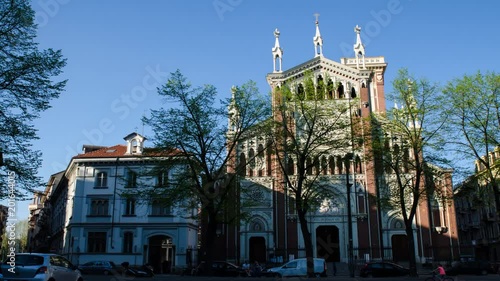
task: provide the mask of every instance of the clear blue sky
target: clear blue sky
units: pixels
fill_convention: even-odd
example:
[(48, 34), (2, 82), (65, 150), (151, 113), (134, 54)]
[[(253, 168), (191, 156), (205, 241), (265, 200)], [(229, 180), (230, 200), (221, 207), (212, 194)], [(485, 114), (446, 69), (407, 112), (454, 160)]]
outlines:
[[(83, 144), (112, 145), (124, 143), (123, 137), (135, 130), (142, 131), (141, 116), (160, 104), (155, 88), (165, 82), (167, 73), (180, 69), (194, 85), (212, 84), (217, 87), (221, 98), (230, 97), (230, 87), (251, 80), (256, 81), (262, 93), (270, 92), (264, 76), (273, 68), (271, 50), (274, 44), (273, 32), (276, 27), (281, 31), (280, 43), (284, 51), (283, 68), (287, 69), (312, 58), (314, 54), (313, 38), (315, 30), (313, 13), (319, 13), (320, 28), (324, 43), (323, 52), (325, 56), (336, 61), (343, 57), (352, 55), (352, 46), (355, 40), (354, 25), (360, 25), (367, 56), (385, 56), (388, 66), (386, 73), (386, 92), (391, 90), (390, 83), (400, 67), (407, 67), (411, 73), (441, 83), (468, 73), (499, 70), (500, 21), (498, 17), (500, 1), (442, 1), (408, 0), (335, 1), (319, 0), (297, 1), (231, 0), (170, 1), (92, 0), (33, 0), (32, 5), (37, 14), (39, 27), (37, 40), (42, 48), (62, 49), (67, 65), (61, 78), (68, 79), (66, 90), (59, 99), (52, 102), (52, 108), (42, 114), (36, 124), (40, 138), (34, 145), (43, 152), (43, 164), (39, 173), (47, 181), (50, 175), (66, 168), (70, 158), (80, 152)], [(19, 218), (27, 217), (28, 211), (21, 204)]]

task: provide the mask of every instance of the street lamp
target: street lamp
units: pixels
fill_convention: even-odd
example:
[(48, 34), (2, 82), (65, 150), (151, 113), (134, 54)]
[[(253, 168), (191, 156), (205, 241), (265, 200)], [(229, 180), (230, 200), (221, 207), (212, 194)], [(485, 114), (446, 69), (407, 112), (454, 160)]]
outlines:
[(352, 185), (349, 180), (350, 174), (349, 170), (350, 166), (350, 162), (353, 157), (353, 153), (347, 153), (345, 157), (346, 169), (346, 182), (347, 204), (347, 216), (348, 222), (347, 220), (348, 228), (348, 265), (349, 269), (350, 277), (354, 277), (353, 251), (353, 234), (352, 223), (351, 200), (350, 191)]
[(347, 93), (349, 102), (349, 119), (350, 123), (351, 143), (351, 152), (346, 154), (345, 159), (346, 157), (346, 177), (347, 199), (347, 204), (348, 210), (347, 208), (348, 224), (348, 258), (350, 278), (355, 278), (354, 273), (353, 248), (353, 237), (352, 222), (351, 199), (351, 192), (350, 192), (352, 184), (349, 181), (350, 174), (349, 169), (351, 165), (351, 162), (354, 158), (354, 133), (353, 126), (352, 107), (351, 100), (355, 94), (354, 89), (353, 89)]

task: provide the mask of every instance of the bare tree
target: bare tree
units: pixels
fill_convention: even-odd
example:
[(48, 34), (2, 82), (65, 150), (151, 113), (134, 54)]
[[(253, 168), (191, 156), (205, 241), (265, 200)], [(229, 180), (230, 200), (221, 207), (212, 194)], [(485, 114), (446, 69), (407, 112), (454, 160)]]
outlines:
[(417, 276), (414, 230), (415, 216), (419, 205), (430, 196), (435, 196), (443, 200), (450, 195), (450, 191), (442, 192), (431, 184), (432, 178), (444, 176), (443, 170), (435, 168), (428, 163), (434, 163), (443, 165), (448, 162), (438, 154), (441, 144), (440, 132), (446, 120), (441, 114), (442, 96), (437, 86), (424, 79), (416, 79), (411, 76), (406, 69), (401, 69), (393, 83), (394, 92), (388, 95), (388, 99), (395, 103), (395, 107), (387, 111), (387, 116), (376, 117), (377, 125), (380, 129), (378, 138), (374, 138), (373, 147), (374, 156), (383, 166), (383, 173), (379, 178), (385, 182), (380, 193), (381, 207), (396, 211), (402, 216), (408, 241), (408, 247), (410, 262), (410, 275)]
[(149, 192), (141, 190), (141, 196), (152, 196), (163, 199), (166, 204), (183, 205), (187, 208), (200, 207), (204, 227), (202, 237), (202, 247), (207, 254), (203, 257), (209, 266), (217, 249), (213, 242), (216, 236), (218, 224), (225, 224), (240, 221), (237, 196), (238, 188), (236, 180), (237, 170), (227, 173), (227, 166), (234, 166), (235, 152), (238, 141), (246, 136), (250, 130), (254, 131), (257, 124), (270, 116), (269, 101), (259, 94), (255, 84), (251, 81), (239, 87), (233, 87), (231, 98), (219, 103), (216, 100), (217, 92), (214, 86), (193, 87), (179, 70), (171, 74), (167, 82), (159, 91), (159, 95), (168, 101), (170, 108), (152, 109), (150, 117), (143, 119), (153, 128), (155, 145), (159, 151), (178, 151), (176, 157), (167, 157), (158, 165), (157, 170), (168, 169), (173, 166), (184, 165), (184, 169), (177, 169), (175, 179), (170, 179), (166, 188), (158, 189), (151, 188)]

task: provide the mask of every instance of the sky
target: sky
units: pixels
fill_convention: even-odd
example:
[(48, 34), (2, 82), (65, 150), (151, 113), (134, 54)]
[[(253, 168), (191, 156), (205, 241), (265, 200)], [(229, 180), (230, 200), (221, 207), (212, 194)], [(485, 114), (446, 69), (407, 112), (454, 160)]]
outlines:
[[(52, 107), (43, 113), (35, 124), (40, 139), (34, 142), (34, 148), (43, 152), (43, 163), (38, 173), (45, 181), (53, 174), (65, 169), (71, 158), (81, 152), (83, 143), (110, 146), (124, 143), (123, 137), (134, 131), (151, 136), (150, 130), (142, 125), (140, 119), (152, 109), (164, 105), (155, 89), (165, 83), (170, 73), (179, 69), (195, 87), (210, 84), (216, 86), (221, 99), (229, 98), (231, 85), (240, 85), (250, 80), (255, 81), (263, 95), (271, 91), (264, 76), (274, 70), (271, 49), (274, 45), (274, 31), (277, 27), (281, 34), (279, 39), (283, 52), (283, 70), (314, 58), (315, 13), (319, 13), (319, 24), (323, 41), (323, 56), (338, 62), (340, 58), (353, 56), (352, 47), (356, 38), (354, 27), (359, 24), (367, 56), (384, 56), (388, 65), (385, 76), (386, 92), (391, 92), (391, 83), (399, 69), (405, 67), (416, 77), (425, 78), (443, 85), (453, 79), (480, 71), (499, 71), (500, 56), (497, 49), (500, 44), (498, 12), (500, 8), (500, 1), (375, 0), (353, 1), (310, 0), (305, 1), (289, 0), (148, 0), (31, 0), (38, 25), (38, 36), (36, 40), (41, 48), (61, 49), (67, 63), (63, 74), (55, 80), (69, 79), (66, 88), (59, 98), (51, 102)], [(18, 205), (20, 219), (28, 216), (28, 201)]]

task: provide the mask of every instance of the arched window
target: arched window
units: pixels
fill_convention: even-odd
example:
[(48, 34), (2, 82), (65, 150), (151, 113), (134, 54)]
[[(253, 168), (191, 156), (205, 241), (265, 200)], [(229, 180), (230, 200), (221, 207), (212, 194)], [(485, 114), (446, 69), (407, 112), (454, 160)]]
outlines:
[(334, 88), (333, 81), (330, 79), (329, 78), (327, 85), (327, 99), (334, 99)]
[(362, 166), (361, 161), (359, 156), (356, 156), (355, 163), (355, 172), (359, 174), (363, 173), (362, 172)]
[(320, 173), (320, 161), (318, 157), (315, 157), (314, 160), (314, 173), (317, 175), (321, 174)]
[[(386, 173), (391, 173), (392, 171), (392, 157), (390, 153), (387, 153), (385, 157), (386, 157), (385, 162), (385, 167)], [(384, 147), (385, 151), (390, 151), (389, 139), (386, 137), (384, 144)]]
[(239, 159), (239, 163), (237, 173), (241, 176), (245, 176), (246, 174), (245, 172), (247, 163), (246, 162), (246, 158), (244, 153), (241, 153)]
[(356, 90), (355, 91), (354, 87), (352, 87), (351, 92), (351, 98), (356, 98), (357, 97)]
[(294, 175), (295, 173), (295, 167), (294, 160), (290, 157), (288, 157), (287, 164), (287, 174), (290, 175)]
[(336, 160), (338, 174), (343, 174), (343, 162), (341, 157), (339, 156), (337, 156), (337, 162)]
[(335, 174), (335, 160), (333, 156), (330, 156), (329, 158), (329, 162), (328, 162), (330, 173), (331, 175)]
[(324, 99), (325, 95), (325, 87), (324, 83), (323, 78), (320, 74), (317, 79), (316, 88), (317, 96), (318, 100), (323, 99)]
[(91, 211), (90, 215), (97, 216), (107, 216), (108, 214), (109, 204), (109, 200), (107, 199), (92, 199), (91, 204)]
[(249, 175), (250, 177), (254, 176), (254, 171), (256, 163), (255, 158), (255, 153), (253, 147), (249, 152), (249, 164), (250, 168), (249, 171)]
[(338, 93), (338, 97), (341, 98), (345, 98), (344, 87), (342, 83), (339, 83), (338, 90), (337, 88)]
[(311, 158), (308, 157), (306, 161), (306, 174), (308, 175), (312, 175), (313, 173), (313, 163), (311, 159)]
[(324, 155), (321, 159), (321, 171), (323, 175), (327, 175), (328, 165), (328, 164), (327, 160), (325, 156)]
[(260, 144), (258, 148), (257, 161), (258, 176), (260, 177), (264, 176), (265, 161), (264, 154), (264, 148), (262, 144)]
[(304, 100), (305, 98), (305, 92), (304, 88), (302, 84), (299, 84), (297, 90), (297, 96), (299, 100)]
[(409, 172), (409, 167), (410, 165), (409, 160), (410, 162), (409, 152), (409, 148), (405, 147), (404, 149), (403, 156), (403, 165), (404, 171), (405, 173)]
[(134, 138), (131, 142), (131, 153), (137, 153), (138, 151), (138, 141), (135, 139)]
[[(266, 152), (266, 164), (267, 176), (271, 176), (272, 174), (272, 168), (271, 170), (272, 164), (272, 153), (271, 149), (267, 149)], [(270, 148), (271, 146), (271, 144), (270, 140), (267, 144), (267, 147)]]

